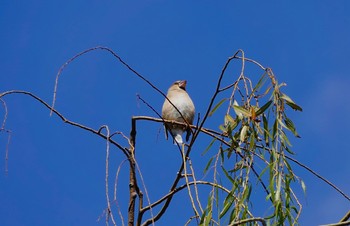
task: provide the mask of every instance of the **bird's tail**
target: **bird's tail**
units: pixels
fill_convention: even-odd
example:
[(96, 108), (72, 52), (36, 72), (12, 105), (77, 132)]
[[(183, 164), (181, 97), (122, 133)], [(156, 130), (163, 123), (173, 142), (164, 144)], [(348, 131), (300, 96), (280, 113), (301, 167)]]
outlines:
[(174, 138), (176, 141), (175, 143), (175, 140), (174, 143), (176, 145), (176, 142), (178, 142), (177, 143), (181, 145), (183, 142), (182, 135), (180, 134), (176, 134), (174, 137)]
[(171, 131), (172, 135), (173, 133), (174, 141), (175, 146), (177, 143), (181, 145), (182, 143), (183, 145), (182, 133), (183, 135), (183, 130), (179, 128), (174, 128), (176, 129), (172, 129)]

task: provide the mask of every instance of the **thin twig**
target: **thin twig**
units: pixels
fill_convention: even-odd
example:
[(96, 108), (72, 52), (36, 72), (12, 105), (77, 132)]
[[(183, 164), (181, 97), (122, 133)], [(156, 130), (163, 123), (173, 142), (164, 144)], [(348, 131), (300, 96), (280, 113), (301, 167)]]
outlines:
[(350, 217), (350, 211), (348, 211), (344, 217), (340, 220), (340, 222), (344, 222), (348, 220)]
[(0, 100), (4, 108), (5, 112), (4, 117), (1, 128), (0, 129), (0, 130), (4, 130), (5, 128), (5, 126), (8, 114), (8, 109), (5, 101), (1, 98), (0, 99)]
[[(345, 194), (344, 192), (329, 181), (316, 172), (299, 161), (287, 155), (285, 155), (285, 157), (308, 171), (332, 187), (338, 192), (342, 195), (348, 200), (350, 201), (350, 197)], [(136, 120), (145, 120), (159, 122), (164, 122), (162, 121), (169, 122), (174, 122), (172, 121), (159, 119), (146, 116), (134, 116), (133, 118)], [(209, 129), (205, 128), (201, 128), (201, 130), (200, 131), (198, 127), (195, 129), (197, 130), (215, 138), (222, 142), (224, 142), (227, 146), (231, 145), (222, 139), (214, 135)], [(257, 144), (257, 147), (268, 151), (271, 150), (263, 146)], [(184, 125), (183, 123), (175, 122), (174, 121), (175, 124)], [(193, 126), (193, 125), (190, 127), (194, 128), (197, 126)], [(217, 133), (221, 135), (223, 134), (219, 133)]]
[(108, 226), (108, 220), (110, 215), (112, 222), (115, 226), (116, 226), (116, 222), (115, 222), (111, 208), (109, 196), (109, 190), (108, 186), (109, 180), (109, 147), (110, 141), (109, 143), (110, 135), (109, 129), (107, 125), (103, 125), (105, 126), (100, 127), (105, 129), (107, 133), (106, 146), (106, 151), (105, 170), (105, 192), (107, 204), (106, 221), (106, 225)]
[[(141, 182), (143, 186), (146, 196), (148, 204), (149, 206), (151, 203), (148, 193), (141, 171), (138, 164), (137, 165), (137, 161), (135, 161), (136, 165), (136, 167), (140, 176)], [(143, 208), (143, 204), (141, 200), (139, 203), (139, 211)], [(151, 207), (150, 209), (150, 214), (152, 218), (154, 217), (153, 212)], [(140, 225), (141, 222), (138, 221), (137, 225)], [(151, 224), (154, 225), (154, 222)], [(141, 218), (140, 221), (142, 220)]]
[(123, 226), (125, 225), (123, 216), (120, 209), (118, 204), (117, 201), (117, 189), (119, 174), (122, 167), (127, 160), (128, 159), (124, 159), (119, 165), (116, 173), (114, 187), (114, 201), (116, 202), (119, 216), (121, 219), (122, 224)]
[(196, 196), (196, 200), (200, 209), (201, 213), (203, 213), (203, 209), (201, 205), (201, 203), (199, 199), (199, 194), (198, 189), (196, 183), (196, 179), (194, 169), (192, 166), (192, 162), (190, 158), (188, 158), (188, 162), (190, 167), (192, 178), (194, 183), (194, 187)]
[(7, 142), (6, 146), (5, 157), (5, 173), (7, 176), (8, 172), (8, 166), (9, 152), (9, 148), (11, 137), (11, 132), (10, 130), (6, 130), (6, 131), (8, 134)]
[[(194, 185), (194, 182), (192, 181), (188, 183), (186, 183), (174, 189), (155, 202), (148, 206), (146, 206), (142, 209), (142, 213), (143, 212), (160, 204), (167, 199), (185, 188), (187, 188), (188, 185)], [(197, 181), (195, 182), (198, 186), (198, 184), (206, 185), (219, 188), (220, 189), (228, 194), (230, 193), (230, 190), (218, 184), (212, 183), (214, 182), (202, 181)]]
[[(20, 90), (10, 90), (12, 91), (7, 91), (0, 94), (0, 98), (12, 94), (24, 94), (29, 96), (33, 98), (45, 106), (45, 107), (49, 109), (60, 118), (63, 122), (82, 129), (88, 131), (101, 137), (106, 140), (107, 140), (107, 136), (103, 134), (98, 131), (84, 125), (71, 121), (64, 117), (61, 113), (54, 109), (48, 104), (40, 98), (33, 94), (29, 92)], [(111, 139), (109, 139), (109, 142), (114, 145), (122, 151), (126, 156), (127, 157), (129, 157), (128, 149), (123, 147), (118, 143)]]
[(321, 225), (319, 226), (349, 226), (350, 225), (350, 221), (347, 221), (343, 222), (335, 223), (331, 224)]
[(265, 219), (263, 218), (258, 217), (256, 218), (252, 218), (236, 221), (229, 224), (229, 226), (236, 226), (245, 224), (251, 222), (261, 222), (262, 225), (265, 226), (267, 225)]
[[(189, 183), (187, 169), (187, 163), (185, 155), (184, 150), (185, 145), (183, 143), (182, 147), (182, 151), (181, 151), (183, 164), (184, 166), (184, 174), (186, 183), (188, 187), (188, 192), (189, 196), (192, 206), (193, 212), (194, 210), (195, 216), (201, 217), (200, 216), (197, 209), (193, 199)], [(195, 181), (193, 181), (194, 183), (194, 185), (196, 185)]]

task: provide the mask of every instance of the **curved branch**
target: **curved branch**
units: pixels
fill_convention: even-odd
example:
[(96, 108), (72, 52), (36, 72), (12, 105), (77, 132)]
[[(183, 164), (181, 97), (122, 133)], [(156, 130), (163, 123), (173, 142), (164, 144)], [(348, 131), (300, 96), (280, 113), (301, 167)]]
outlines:
[(71, 121), (64, 117), (61, 113), (54, 109), (48, 104), (40, 98), (33, 94), (29, 92), (20, 90), (10, 90), (12, 91), (7, 91), (0, 94), (0, 98), (7, 96), (5, 95), (18, 94), (24, 94), (29, 96), (33, 98), (42, 104), (47, 108), (49, 109), (59, 117), (63, 122), (68, 124), (82, 129), (88, 131), (101, 137), (106, 140), (109, 139), (109, 142), (114, 145), (118, 148), (129, 158), (129, 151), (128, 149), (121, 146), (120, 144), (113, 140), (108, 138), (109, 137), (101, 133), (101, 129), (97, 130), (95, 130), (91, 128), (81, 124)]
[(350, 225), (350, 221), (345, 221), (347, 222), (332, 223), (334, 224), (320, 225), (321, 226), (346, 226)]
[[(328, 180), (304, 164), (297, 160), (289, 156), (285, 155), (286, 158), (303, 168), (311, 173), (320, 179), (333, 188), (348, 200), (350, 201), (350, 197), (343, 192), (343, 191), (333, 184)], [(224, 143), (225, 145), (229, 146), (231, 145), (224, 140), (217, 136), (222, 136), (224, 135), (220, 133), (206, 128), (201, 128), (200, 132), (202, 132), (214, 138), (219, 140), (219, 141)], [(159, 122), (163, 122), (163, 121), (167, 122), (171, 122), (175, 124), (184, 125), (186, 125), (183, 123), (166, 120), (145, 116), (134, 116), (133, 118), (136, 120), (143, 120)], [(257, 145), (258, 148), (261, 148), (269, 151), (271, 150), (267, 148), (260, 145)], [(196, 128), (199, 132), (199, 128), (197, 126), (191, 125), (191, 128)]]
[(229, 223), (229, 226), (236, 226), (245, 224), (251, 222), (261, 222), (263, 226), (266, 226), (267, 225), (265, 219), (263, 218), (261, 218), (257, 217), (259, 218), (254, 218), (246, 219), (234, 222), (233, 221), (230, 225)]
[(171, 191), (167, 194), (161, 198), (150, 205), (144, 207), (140, 212), (144, 212), (151, 208), (152, 208), (160, 204), (165, 200), (171, 196), (172, 196), (178, 192), (186, 188), (188, 184), (189, 185), (201, 184), (204, 185), (209, 185), (213, 187), (216, 187), (222, 190), (227, 193), (230, 193), (230, 191), (226, 188), (218, 184), (206, 181), (192, 181), (187, 184), (184, 184), (178, 187)]
[(111, 54), (123, 65), (149, 85), (160, 94), (167, 100), (168, 100), (171, 105), (175, 108), (186, 123), (187, 127), (188, 126), (190, 125), (182, 114), (179, 110), (170, 100), (166, 95), (164, 92), (163, 92), (147, 79), (128, 64), (115, 52), (111, 49), (107, 47), (99, 46), (95, 47), (93, 47), (85, 50), (77, 54), (64, 63), (60, 68), (56, 76), (54, 90), (52, 105), (50, 114), (52, 114), (52, 110), (54, 109), (57, 93), (58, 83), (59, 78), (65, 68), (66, 67), (72, 62), (79, 57), (92, 51), (99, 50), (103, 50), (108, 52)]

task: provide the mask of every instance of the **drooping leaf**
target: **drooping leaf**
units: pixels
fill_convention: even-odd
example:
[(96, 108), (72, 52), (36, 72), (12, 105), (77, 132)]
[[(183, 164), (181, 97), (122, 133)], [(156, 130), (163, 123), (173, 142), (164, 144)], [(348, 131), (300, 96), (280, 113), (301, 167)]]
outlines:
[(200, 226), (209, 226), (210, 223), (212, 218), (212, 196), (210, 195), (208, 199), (208, 203), (206, 208), (202, 215), (201, 219)]
[(222, 218), (227, 212), (231, 207), (234, 202), (234, 198), (232, 190), (227, 196), (224, 201), (223, 208), (219, 215), (219, 218)]
[(265, 71), (264, 73), (259, 80), (257, 84), (253, 89), (252, 94), (259, 90), (261, 86), (262, 87), (263, 86), (267, 79), (267, 75), (266, 77), (267, 73)]
[(214, 138), (209, 144), (207, 148), (201, 153), (202, 156), (206, 154), (210, 149), (215, 142), (216, 140), (216, 138)]
[(227, 114), (225, 116), (225, 125), (227, 125), (231, 131), (235, 129), (237, 126), (239, 122), (239, 120), (237, 120), (233, 119), (231, 115)]
[(241, 199), (242, 202), (246, 200), (249, 200), (251, 193), (252, 189), (251, 191), (251, 186), (247, 185), (247, 187), (245, 187), (242, 198)]
[(269, 140), (270, 142), (269, 136), (270, 138), (269, 134), (268, 121), (264, 113), (263, 115), (263, 119), (264, 133), (264, 137), (265, 143), (268, 147), (269, 145)]
[[(284, 148), (286, 148), (288, 144), (289, 146), (292, 146), (289, 140), (284, 131), (282, 131), (281, 130), (280, 137), (282, 144), (284, 144)], [(287, 144), (286, 146), (285, 144)]]
[(276, 119), (273, 125), (272, 134), (272, 139), (275, 140), (277, 132), (278, 132), (278, 120)]
[(282, 178), (282, 174), (280, 172), (278, 175), (276, 186), (276, 192), (274, 201), (276, 202), (280, 202), (281, 198), (280, 194), (281, 195)]
[(212, 161), (213, 161), (213, 157), (211, 157), (206, 166), (204, 169), (204, 172), (202, 173), (206, 174), (207, 171), (211, 165)]
[(271, 100), (266, 103), (260, 108), (259, 109), (256, 113), (256, 116), (258, 116), (266, 111), (273, 101)]
[(284, 120), (285, 124), (289, 131), (290, 130), (296, 137), (300, 137), (296, 130), (294, 123), (285, 115)]
[(293, 155), (296, 154), (287, 146), (286, 145), (285, 149), (287, 152)]
[(240, 141), (243, 142), (244, 142), (249, 128), (250, 127), (246, 125), (244, 126), (243, 127), (240, 134)]
[(245, 165), (244, 160), (240, 160), (242, 161), (237, 162), (232, 170), (228, 171), (231, 172), (235, 172), (239, 170), (241, 170), (245, 168), (246, 168), (246, 163)]
[(219, 129), (224, 133), (227, 133), (227, 128), (223, 125), (219, 125)]
[(251, 117), (251, 113), (247, 110), (244, 108), (240, 106), (234, 105), (234, 110), (235, 112), (238, 116)]
[(293, 109), (298, 111), (302, 111), (302, 108), (295, 103), (290, 97), (285, 94), (284, 94), (281, 96), (282, 97), (280, 98), (285, 100), (287, 105), (288, 105)]
[(229, 180), (232, 184), (235, 184), (235, 180), (230, 176), (226, 169), (222, 166), (223, 167), (221, 167), (225, 175)]
[(211, 111), (210, 110), (209, 116), (212, 116), (215, 112), (227, 99), (228, 98), (225, 98), (223, 99), (216, 104)]

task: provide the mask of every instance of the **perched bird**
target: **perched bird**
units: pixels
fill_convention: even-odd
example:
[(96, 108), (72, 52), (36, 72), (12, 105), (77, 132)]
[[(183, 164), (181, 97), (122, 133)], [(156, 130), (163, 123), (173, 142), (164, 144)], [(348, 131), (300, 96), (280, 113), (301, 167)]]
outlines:
[[(186, 91), (186, 87), (187, 81), (183, 80), (181, 81), (177, 81), (172, 84), (168, 90), (167, 97), (170, 101), (170, 103), (166, 98), (162, 108), (162, 118), (168, 120), (173, 120), (179, 122), (187, 122), (192, 125), (194, 119), (195, 109), (194, 105), (191, 99)], [(166, 138), (168, 138), (168, 130), (179, 145), (183, 143), (182, 135), (185, 130), (187, 131), (186, 137), (186, 141), (188, 141), (191, 133), (191, 129), (188, 126), (178, 125), (171, 123), (166, 123), (165, 126)]]

